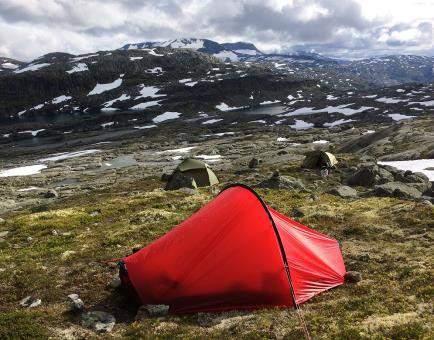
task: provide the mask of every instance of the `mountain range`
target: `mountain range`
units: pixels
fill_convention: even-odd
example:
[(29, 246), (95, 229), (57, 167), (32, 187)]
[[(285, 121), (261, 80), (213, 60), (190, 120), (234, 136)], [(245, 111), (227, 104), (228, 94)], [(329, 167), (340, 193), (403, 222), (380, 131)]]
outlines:
[[(285, 106), (284, 110), (295, 110), (296, 114), (317, 113), (309, 117), (309, 123), (319, 127), (335, 124), (330, 119), (343, 122), (384, 121), (394, 120), (386, 114), (402, 114), (421, 115), (431, 112), (433, 72), (433, 57), (399, 55), (354, 61), (345, 61), (324, 57), (315, 53), (267, 54), (260, 51), (253, 44), (241, 42), (220, 44), (208, 39), (176, 39), (162, 42), (145, 42), (126, 45), (118, 49), (78, 55), (60, 52), (47, 54), (27, 63), (7, 58), (0, 58), (0, 120), (2, 124), (0, 135), (24, 137), (16, 132), (29, 128), (50, 129), (61, 133), (76, 129), (98, 129), (105, 124), (105, 120), (116, 121), (115, 126), (126, 126), (139, 123), (150, 123), (158, 115), (167, 112), (181, 112), (183, 116), (192, 118), (217, 113), (245, 109), (254, 109), (268, 104), (279, 103)], [(349, 111), (353, 115), (351, 120), (347, 119)], [(269, 122), (279, 121), (278, 117)]]

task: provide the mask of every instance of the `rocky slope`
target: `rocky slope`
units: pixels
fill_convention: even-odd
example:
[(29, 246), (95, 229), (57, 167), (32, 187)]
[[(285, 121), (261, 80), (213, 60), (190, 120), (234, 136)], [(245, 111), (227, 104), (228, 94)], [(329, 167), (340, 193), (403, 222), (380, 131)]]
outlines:
[[(293, 310), (281, 309), (186, 315), (150, 315), (145, 308), (141, 308), (118, 288), (117, 267), (104, 261), (126, 255), (158, 238), (213, 198), (220, 188), (235, 181), (254, 186), (269, 205), (313, 228), (339, 239), (347, 270), (360, 272), (361, 281), (341, 286), (318, 296), (302, 306), (308, 330), (313, 338), (394, 338), (411, 339), (432, 337), (431, 271), (432, 255), (433, 195), (425, 178), (418, 174), (375, 165), (375, 161), (405, 147), (408, 151), (427, 150), (432, 143), (434, 125), (432, 115), (415, 120), (407, 120), (391, 127), (386, 123), (368, 125), (351, 129), (309, 129), (296, 131), (285, 126), (257, 124), (241, 124), (217, 126), (191, 125), (183, 121), (157, 125), (151, 133), (139, 129), (135, 135), (117, 135), (109, 129), (99, 136), (92, 132), (69, 134), (63, 142), (52, 143), (49, 137), (40, 137), (44, 145), (13, 143), (0, 149), (0, 169), (37, 165), (47, 166), (32, 176), (0, 177), (0, 338), (148, 338), (299, 338), (304, 336), (297, 315)], [(165, 191), (161, 176), (172, 171), (181, 159), (190, 156), (206, 159), (221, 181), (219, 188)], [(305, 154), (316, 149), (334, 152), (340, 162), (327, 178), (321, 177), (319, 171), (300, 168)], [(105, 316), (97, 331), (94, 316)], [(368, 136), (373, 137), (365, 144), (351, 142)], [(347, 149), (348, 145), (366, 145), (361, 148)], [(365, 133), (374, 129), (378, 130), (372, 134)], [(70, 294), (79, 295), (72, 300)]]

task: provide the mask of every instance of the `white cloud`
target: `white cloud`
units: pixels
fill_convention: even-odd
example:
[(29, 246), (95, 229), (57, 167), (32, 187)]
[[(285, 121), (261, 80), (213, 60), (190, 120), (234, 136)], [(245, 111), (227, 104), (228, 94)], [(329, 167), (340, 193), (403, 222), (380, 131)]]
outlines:
[(0, 55), (28, 60), (49, 52), (62, 51), (76, 54), (120, 47), (125, 43), (183, 37), (208, 38), (223, 42), (250, 41), (267, 51), (295, 45), (326, 52), (362, 54), (420, 52), (432, 51), (432, 23), (434, 19), (434, 1), (430, 0), (146, 0), (0, 0)]

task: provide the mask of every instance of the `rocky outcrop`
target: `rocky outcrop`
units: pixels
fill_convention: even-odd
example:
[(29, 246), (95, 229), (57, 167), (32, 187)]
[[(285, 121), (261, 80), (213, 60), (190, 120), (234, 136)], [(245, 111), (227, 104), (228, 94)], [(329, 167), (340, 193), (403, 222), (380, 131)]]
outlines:
[(370, 166), (365, 166), (361, 168), (357, 171), (349, 178), (348, 177), (347, 183), (351, 186), (358, 186), (371, 187), (374, 185), (383, 184), (394, 180), (393, 175), (387, 170), (376, 165)]
[(292, 177), (286, 176), (281, 176), (279, 172), (277, 171), (273, 173), (273, 174), (270, 178), (263, 181), (256, 186), (261, 188), (280, 189), (289, 189), (306, 191), (306, 189), (303, 183), (299, 180)]
[(328, 191), (328, 193), (344, 198), (356, 198), (358, 195), (356, 190), (348, 186), (347, 186), (341, 185), (343, 186), (338, 186)]
[(384, 196), (401, 198), (408, 199), (418, 199), (422, 197), (422, 192), (411, 186), (400, 182), (391, 182), (381, 185), (375, 186), (374, 191), (375, 195), (380, 196)]

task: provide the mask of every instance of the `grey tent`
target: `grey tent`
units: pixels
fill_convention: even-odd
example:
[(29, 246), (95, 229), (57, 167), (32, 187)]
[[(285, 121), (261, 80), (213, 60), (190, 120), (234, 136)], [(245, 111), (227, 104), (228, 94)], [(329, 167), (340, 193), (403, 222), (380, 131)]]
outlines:
[(303, 162), (303, 167), (305, 168), (309, 168), (313, 169), (317, 168), (326, 167), (330, 168), (335, 167), (338, 162), (335, 156), (332, 154), (328, 152), (320, 151), (316, 150), (318, 151), (313, 151), (308, 153), (305, 158)]
[(175, 190), (184, 187), (196, 188), (199, 187), (211, 186), (220, 183), (217, 177), (209, 165), (199, 160), (188, 158), (181, 162), (174, 171), (172, 175), (171, 175), (165, 188), (167, 190)]

